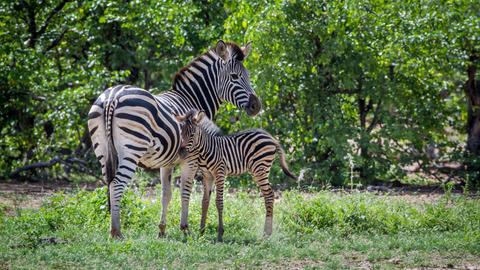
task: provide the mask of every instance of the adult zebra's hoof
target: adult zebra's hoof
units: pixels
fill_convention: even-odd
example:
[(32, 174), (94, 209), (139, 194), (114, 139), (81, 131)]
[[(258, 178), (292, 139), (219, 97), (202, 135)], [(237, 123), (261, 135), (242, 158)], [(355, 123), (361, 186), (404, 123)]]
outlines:
[(271, 234), (264, 233), (263, 235), (263, 239), (265, 239), (265, 240), (270, 238), (271, 236)]
[(121, 232), (119, 231), (121, 230), (115, 229), (111, 229), (111, 232), (110, 233), (112, 238), (115, 239), (124, 239), (124, 238)]
[(180, 225), (181, 232), (182, 230), (184, 234), (186, 236), (188, 236), (190, 233), (188, 225)]

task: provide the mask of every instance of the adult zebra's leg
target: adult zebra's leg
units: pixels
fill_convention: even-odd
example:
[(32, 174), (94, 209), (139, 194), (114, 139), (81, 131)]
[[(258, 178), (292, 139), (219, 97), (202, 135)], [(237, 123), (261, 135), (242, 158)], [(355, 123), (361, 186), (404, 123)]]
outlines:
[(162, 209), (161, 220), (159, 226), (159, 237), (163, 237), (165, 236), (166, 228), (166, 222), (168, 206), (170, 201), (171, 201), (172, 193), (171, 181), (173, 169), (175, 167), (162, 167), (160, 170), (161, 183), (162, 187)]
[(216, 188), (216, 204), (218, 215), (217, 241), (222, 243), (223, 239), (224, 228), (223, 223), (223, 200), (224, 184), (224, 180), (225, 178), (223, 173), (217, 175), (215, 180)]
[(210, 200), (213, 184), (214, 179), (212, 174), (210, 173), (205, 171), (204, 173), (203, 182), (203, 193), (202, 206), (202, 210), (200, 226), (200, 233), (203, 234), (205, 230), (206, 221), (207, 217)]
[(266, 215), (264, 227), (264, 232), (265, 236), (270, 236), (272, 232), (273, 215), (274, 193), (268, 179), (269, 175), (269, 170), (267, 170), (262, 172), (258, 172), (254, 174), (254, 179), (261, 191), (263, 195), (265, 201)]
[(131, 180), (137, 166), (138, 160), (133, 156), (131, 157), (125, 157), (119, 160), (118, 168), (115, 175), (114, 179), (109, 183), (110, 200), (111, 226), (111, 236), (114, 238), (123, 238), (120, 227), (120, 201), (126, 187)]
[(188, 211), (190, 196), (192, 188), (194, 181), (193, 182), (198, 166), (196, 160), (187, 160), (181, 164), (181, 194), (182, 208), (181, 215), (180, 228), (184, 233), (188, 233)]

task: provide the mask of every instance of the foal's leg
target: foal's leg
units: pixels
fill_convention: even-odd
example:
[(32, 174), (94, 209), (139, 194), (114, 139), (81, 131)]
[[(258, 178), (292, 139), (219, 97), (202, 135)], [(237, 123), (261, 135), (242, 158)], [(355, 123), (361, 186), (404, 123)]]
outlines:
[(265, 201), (266, 215), (264, 229), (264, 233), (266, 236), (270, 236), (272, 232), (273, 215), (274, 193), (268, 179), (269, 175), (269, 170), (265, 170), (254, 173), (254, 179), (258, 186), (259, 186), (262, 193)]
[(180, 228), (184, 233), (188, 233), (188, 212), (189, 202), (191, 191), (194, 181), (194, 177), (198, 168), (197, 162), (194, 160), (186, 161), (181, 164), (181, 194), (182, 208), (181, 215)]
[(173, 167), (162, 167), (160, 170), (162, 190), (162, 209), (161, 220), (159, 226), (159, 237), (163, 237), (165, 236), (166, 226), (166, 222), (168, 206), (172, 196), (171, 182), (171, 178), (173, 169)]
[(202, 210), (200, 228), (200, 233), (203, 234), (205, 230), (205, 227), (210, 199), (212, 190), (213, 182), (214, 181), (213, 176), (208, 172), (206, 171), (202, 174), (204, 174), (203, 183), (203, 193), (202, 206)]
[(223, 201), (224, 181), (225, 177), (223, 173), (219, 173), (215, 178), (216, 190), (216, 204), (218, 215), (218, 219), (217, 240), (220, 242), (224, 241), (223, 240), (223, 235), (224, 231), (223, 222)]

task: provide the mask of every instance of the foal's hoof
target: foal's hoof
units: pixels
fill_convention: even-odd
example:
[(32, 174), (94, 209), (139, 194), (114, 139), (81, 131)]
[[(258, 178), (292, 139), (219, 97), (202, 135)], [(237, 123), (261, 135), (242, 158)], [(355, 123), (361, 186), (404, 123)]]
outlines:
[(166, 225), (164, 224), (159, 224), (158, 228), (159, 227), (158, 239), (159, 238), (164, 238), (166, 235)]
[(219, 242), (223, 242), (223, 237), (224, 231), (223, 227), (219, 227), (217, 230), (217, 241)]

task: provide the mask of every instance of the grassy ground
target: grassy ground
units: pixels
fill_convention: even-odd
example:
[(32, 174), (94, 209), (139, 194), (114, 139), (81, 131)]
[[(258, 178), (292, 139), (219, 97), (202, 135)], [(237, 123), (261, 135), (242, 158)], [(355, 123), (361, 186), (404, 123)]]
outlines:
[(160, 214), (159, 192), (130, 191), (124, 196), (122, 218), (125, 240), (117, 241), (108, 238), (109, 219), (105, 204), (105, 188), (92, 191), (78, 191), (68, 194), (58, 193), (45, 199), (39, 208), (34, 204), (26, 204), (36, 209), (23, 209), (10, 203), (8, 199), (0, 200), (0, 268), (10, 269), (53, 268), (94, 268), (98, 269), (117, 268), (215, 269), (222, 268), (242, 269), (246, 268), (271, 269), (341, 269), (350, 268), (379, 269), (432, 268), (480, 269), (480, 200), (456, 195), (445, 195), (427, 199), (412, 199), (407, 197), (383, 196), (361, 193), (348, 194), (327, 192), (303, 193), (285, 191), (275, 205), (274, 234), (269, 240), (262, 237), (264, 213), (263, 200), (256, 194), (241, 192), (227, 195), (225, 199), (225, 243), (215, 243), (216, 212), (213, 200), (210, 210), (207, 231), (202, 237), (198, 233), (201, 194), (193, 193), (190, 214), (191, 235), (185, 238), (179, 229), (179, 193), (175, 191), (169, 213), (168, 236), (163, 239), (157, 239), (157, 225)]

